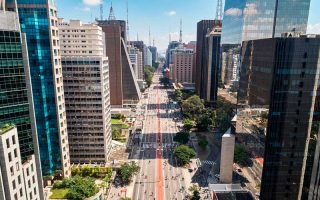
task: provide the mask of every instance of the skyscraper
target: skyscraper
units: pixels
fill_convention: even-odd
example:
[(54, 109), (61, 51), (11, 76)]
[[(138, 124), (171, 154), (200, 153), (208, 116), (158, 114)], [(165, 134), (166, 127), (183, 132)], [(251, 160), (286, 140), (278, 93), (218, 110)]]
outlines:
[(58, 21), (55, 1), (49, 0), (37, 0), (33, 1), (17, 0), (17, 4), (21, 29), (26, 35), (28, 49), (32, 88), (39, 144), (41, 164), (43, 175), (52, 175), (55, 170), (62, 170), (65, 177), (70, 175), (70, 169), (69, 148), (67, 135), (67, 127), (64, 98), (62, 70), (60, 52), (60, 45), (58, 31)]
[(109, 61), (110, 87), (110, 94), (111, 106), (116, 107), (121, 107), (125, 105), (136, 104), (139, 100), (141, 95), (140, 91), (129, 56), (127, 50), (127, 46), (125, 41), (126, 35), (126, 22), (122, 20), (99, 20), (98, 24), (102, 29), (105, 34), (105, 41), (106, 55)]
[[(218, 20), (203, 20), (197, 23), (197, 44), (196, 51), (197, 49), (197, 54), (195, 70), (196, 74), (195, 73), (196, 92), (200, 97), (200, 98), (213, 103), (216, 99), (216, 95), (217, 89), (215, 89), (218, 84), (216, 79), (218, 70), (217, 70), (219, 59), (217, 59), (219, 54), (217, 55), (220, 51), (220, 46), (216, 46), (220, 44), (220, 33), (221, 25), (222, 21)], [(213, 33), (215, 29), (216, 33)]]
[(10, 2), (11, 3), (2, 4), (0, 10), (0, 126), (7, 124), (14, 124), (18, 132), (18, 137), (21, 161), (24, 163), (32, 157), (35, 163), (34, 168), (36, 184), (38, 188), (37, 193), (42, 200), (43, 198), (42, 181), (40, 160), (38, 140), (35, 119), (31, 83), (30, 72), (28, 60), (28, 55), (27, 51), (25, 34), (21, 34), (18, 17), (16, 10), (15, 0)]
[[(318, 76), (320, 68), (318, 61), (320, 57), (320, 39), (305, 36), (263, 39), (244, 42), (243, 46), (244, 50), (242, 66), (252, 71), (256, 71), (257, 79), (263, 78), (259, 84), (269, 87), (270, 94), (269, 109), (269, 114), (265, 147), (264, 163), (262, 177), (260, 199), (300, 199), (301, 197), (308, 149), (315, 101), (315, 96), (318, 84)], [(254, 79), (251, 76), (249, 80)]]
[[(293, 31), (300, 33), (306, 33), (307, 24), (309, 12), (310, 0), (270, 0), (266, 1), (256, 0), (226, 0), (225, 5), (221, 40), (222, 52), (228, 53), (230, 49), (233, 49), (234, 55), (237, 55), (235, 59), (239, 58), (240, 46), (243, 41), (266, 38), (279, 37), (283, 33)], [(234, 73), (229, 71), (235, 71), (239, 70), (240, 62), (234, 60), (224, 63), (226, 64), (220, 67), (225, 70), (225, 73)], [(230, 83), (229, 77), (233, 76), (226, 76), (225, 83)], [(229, 59), (233, 59), (233, 57), (229, 55)], [(234, 66), (228, 66), (228, 63), (232, 65)]]
[(152, 53), (149, 48), (145, 45), (144, 46), (144, 66), (152, 66)]
[(78, 20), (73, 20), (65, 23), (61, 18), (59, 21), (59, 34), (61, 45), (61, 49), (65, 99), (68, 128), (70, 152), (70, 162), (78, 164), (85, 163), (91, 163), (106, 164), (111, 148), (111, 120), (110, 101), (109, 70), (108, 59), (104, 53), (105, 38), (101, 28), (95, 24), (84, 24)]
[(181, 45), (181, 46), (176, 48), (173, 52), (172, 59), (173, 60), (172, 69), (171, 74), (172, 72), (172, 81), (176, 83), (192, 83), (193, 55), (193, 51), (194, 50), (185, 48)]

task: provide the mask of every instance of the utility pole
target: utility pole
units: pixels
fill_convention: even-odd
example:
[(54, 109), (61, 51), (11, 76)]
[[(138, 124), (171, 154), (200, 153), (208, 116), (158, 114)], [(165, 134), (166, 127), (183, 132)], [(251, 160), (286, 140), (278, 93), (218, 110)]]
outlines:
[(151, 46), (151, 36), (150, 25), (149, 28), (149, 46)]
[(108, 19), (109, 21), (112, 20), (116, 20), (113, 8), (112, 3), (111, 1), (111, 3), (110, 10)]
[(130, 39), (129, 34), (129, 19), (128, 15), (129, 11), (128, 10), (128, 0), (126, 2), (126, 7), (127, 21), (127, 41), (128, 43)]
[(103, 20), (103, 1), (101, 1), (100, 6), (100, 20)]

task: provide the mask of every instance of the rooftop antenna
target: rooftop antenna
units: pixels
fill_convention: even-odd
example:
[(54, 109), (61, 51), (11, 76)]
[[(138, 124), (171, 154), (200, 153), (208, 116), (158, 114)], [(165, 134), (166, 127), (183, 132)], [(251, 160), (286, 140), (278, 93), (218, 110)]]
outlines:
[(114, 13), (113, 6), (112, 5), (112, 1), (111, 4), (110, 9), (109, 16), (108, 20), (116, 20)]
[(126, 2), (126, 7), (127, 21), (127, 41), (131, 40), (130, 39), (129, 34), (129, 19), (128, 15), (129, 11), (128, 10), (128, 0)]
[(180, 19), (180, 33), (179, 42), (182, 43), (182, 19)]
[(137, 41), (139, 41), (139, 36), (137, 32)]
[(155, 39), (153, 37), (153, 47), (155, 47)]
[(150, 25), (149, 28), (149, 46), (151, 46), (151, 36)]
[(100, 20), (103, 20), (103, 1), (101, 1), (100, 6)]
[(223, 16), (221, 15), (223, 15), (222, 0), (217, 0), (216, 15), (215, 20), (222, 20)]

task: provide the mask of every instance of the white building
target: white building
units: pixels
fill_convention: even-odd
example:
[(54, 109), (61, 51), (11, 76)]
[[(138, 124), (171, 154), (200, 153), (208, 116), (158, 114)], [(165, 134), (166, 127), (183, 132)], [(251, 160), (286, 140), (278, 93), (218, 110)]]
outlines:
[(129, 47), (128, 51), (129, 55), (132, 65), (136, 65), (134, 67), (135, 74), (137, 79), (139, 80), (143, 80), (144, 76), (143, 63), (143, 56), (141, 51), (138, 50), (140, 49), (133, 47)]
[(98, 163), (102, 164), (106, 162), (111, 149), (111, 143), (112, 139), (111, 134), (110, 94), (109, 79), (109, 69), (108, 58), (104, 56), (104, 34), (101, 28), (95, 24), (83, 24), (78, 20), (71, 20), (69, 24), (60, 19), (59, 25), (60, 31), (62, 61), (64, 81), (64, 88), (66, 104), (67, 118), (69, 137), (70, 155), (71, 163)]
[(2, 183), (0, 185), (0, 195), (1, 199), (6, 200), (40, 200), (37, 176), (35, 159), (34, 155), (30, 156), (28, 160), (24, 163), (22, 163), (20, 153), (20, 149), (17, 130), (14, 125), (6, 125), (0, 128), (0, 159), (1, 175), (0, 179)]
[(149, 48), (145, 45), (144, 46), (144, 66), (152, 66), (152, 54)]

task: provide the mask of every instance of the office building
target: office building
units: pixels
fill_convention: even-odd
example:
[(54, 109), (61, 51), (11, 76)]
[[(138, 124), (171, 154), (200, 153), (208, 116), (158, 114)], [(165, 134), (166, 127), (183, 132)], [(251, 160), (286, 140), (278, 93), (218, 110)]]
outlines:
[(144, 65), (145, 67), (144, 60), (144, 42), (142, 41), (131, 41), (130, 40), (129, 45), (131, 45), (131, 47), (134, 47), (138, 49), (142, 54), (142, 59), (143, 65), (142, 63), (143, 69), (144, 72)]
[(157, 61), (158, 63), (158, 58), (157, 47), (153, 46), (150, 46), (148, 47), (152, 55), (152, 64), (156, 63)]
[(43, 189), (38, 140), (34, 112), (29, 66), (25, 34), (21, 34), (20, 28), (17, 11), (16, 13), (15, 1), (10, 1), (0, 9), (0, 86), (1, 90), (0, 95), (0, 126), (9, 123), (14, 124), (16, 127), (18, 132), (20, 155), (22, 162), (27, 161), (33, 154), (35, 162), (34, 169), (37, 173), (35, 178), (37, 181), (37, 187), (42, 189), (37, 194), (43, 199)]
[(152, 54), (149, 48), (145, 45), (144, 46), (144, 66), (152, 66)]
[(209, 31), (213, 29), (214, 24), (214, 20), (203, 20), (197, 23), (197, 37), (196, 56), (197, 54), (195, 72), (196, 72), (195, 77), (195, 84), (196, 92), (199, 96), (200, 95), (200, 91), (202, 87), (201, 80), (203, 80), (202, 74), (203, 69), (207, 67), (208, 65), (208, 56), (206, 55), (209, 55), (208, 50), (208, 46), (207, 39), (206, 37)]
[(57, 170), (62, 170), (64, 176), (70, 176), (70, 164), (67, 127), (63, 86), (63, 82), (59, 40), (57, 11), (55, 1), (47, 0), (28, 1), (22, 0), (17, 0), (17, 4), (21, 29), (21, 32), (26, 34), (26, 38), (28, 50), (31, 79), (37, 130), (39, 143), (41, 166), (43, 175), (51, 175)]
[(1, 169), (0, 178), (2, 183), (0, 187), (0, 195), (1, 199), (6, 200), (39, 200), (40, 196), (39, 187), (37, 177), (35, 158), (34, 155), (30, 155), (23, 163), (21, 158), (19, 142), (17, 130), (16, 126), (9, 124), (7, 124), (0, 127), (0, 163)]
[(220, 60), (220, 48), (221, 30), (221, 26), (217, 25), (216, 25), (211, 32), (207, 34), (207, 40), (209, 49), (208, 50), (208, 66), (202, 70), (203, 76), (202, 74), (203, 79), (200, 80), (201, 84), (200, 93), (200, 98), (204, 99), (208, 104), (213, 104), (217, 101), (218, 85), (219, 80), (218, 75)]
[(188, 49), (192, 49), (194, 53), (192, 54), (194, 55), (193, 58), (193, 67), (192, 76), (193, 74), (192, 78), (192, 82), (195, 83), (196, 69), (196, 48), (197, 42), (195, 41), (191, 41), (186, 44), (184, 44), (184, 47)]
[(141, 96), (140, 90), (132, 66), (128, 53), (127, 48), (126, 41), (126, 22), (121, 20), (98, 20), (98, 24), (102, 29), (105, 34), (105, 39), (106, 57), (108, 57), (109, 63), (110, 90), (110, 99), (112, 107), (120, 107), (131, 105), (135, 105), (139, 100)]
[(173, 51), (172, 59), (173, 61), (171, 73), (172, 73), (172, 82), (177, 83), (192, 83), (192, 78), (193, 58), (193, 50), (191, 49), (187, 49), (182, 46), (180, 46)]
[(285, 34), (284, 37), (248, 41), (243, 43), (242, 70), (246, 69), (250, 76), (248, 81), (255, 81), (252, 85), (259, 84), (262, 90), (260, 93), (254, 88), (249, 88), (244, 94), (252, 92), (261, 96), (262, 100), (266, 94), (265, 89), (269, 89), (269, 110), (269, 114), (265, 146), (264, 164), (263, 168), (260, 197), (262, 200), (267, 199), (300, 199), (302, 194), (307, 155), (314, 109), (317, 86), (318, 86), (318, 76), (320, 67), (318, 62), (320, 54), (320, 39), (304, 35), (295, 37), (294, 34)]
[(130, 46), (128, 49), (129, 56), (132, 64), (134, 66), (133, 68), (137, 79), (139, 80), (143, 80), (144, 77), (143, 54), (138, 48)]
[[(310, 0), (284, 0), (280, 1), (276, 0), (263, 1), (257, 0), (226, 0), (225, 5), (221, 40), (222, 48), (222, 52), (229, 53), (229, 49), (233, 49), (237, 56), (242, 42), (249, 40), (278, 37), (283, 33), (291, 31), (294, 31), (298, 33), (306, 33), (307, 24), (309, 12)], [(225, 73), (232, 73), (239, 70), (240, 64), (236, 64), (237, 60), (222, 63), (226, 65), (221, 66), (225, 71)], [(233, 76), (226, 76), (224, 81), (226, 84), (230, 84), (234, 82), (229, 79)], [(234, 57), (229, 55), (229, 60)]]
[(231, 127), (222, 137), (221, 148), (221, 152), (220, 171), (220, 182), (226, 184), (230, 184), (232, 183), (233, 171), (234, 156), (235, 140), (235, 136), (231, 131)]
[(181, 46), (181, 43), (176, 41), (171, 41), (168, 46), (167, 50), (166, 51), (166, 65), (169, 69), (170, 64), (173, 64), (172, 56), (173, 50), (177, 48), (180, 44)]
[(70, 162), (78, 164), (91, 163), (106, 164), (111, 148), (112, 139), (111, 134), (110, 94), (108, 60), (104, 53), (104, 34), (101, 27), (94, 24), (84, 24), (77, 20), (72, 20), (66, 23), (60, 18), (59, 25), (59, 33), (61, 48), (62, 63), (65, 99), (67, 117), (70, 152)]

